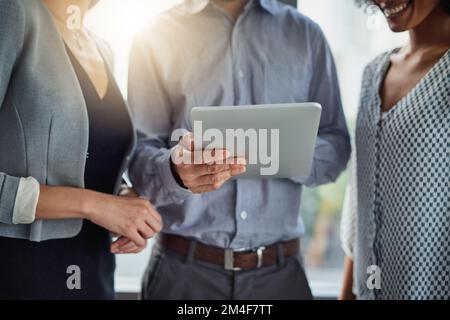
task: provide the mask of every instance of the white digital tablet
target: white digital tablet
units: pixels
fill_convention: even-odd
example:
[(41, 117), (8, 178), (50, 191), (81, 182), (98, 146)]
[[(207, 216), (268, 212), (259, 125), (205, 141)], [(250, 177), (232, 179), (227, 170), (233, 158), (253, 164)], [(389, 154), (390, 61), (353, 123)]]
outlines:
[(191, 122), (193, 130), (196, 150), (228, 149), (233, 157), (246, 157), (248, 164), (248, 169), (246, 173), (238, 178), (275, 178), (306, 177), (310, 175), (321, 114), (321, 105), (316, 103), (296, 103), (294, 104), (256, 105), (248, 106), (194, 107), (191, 112)]

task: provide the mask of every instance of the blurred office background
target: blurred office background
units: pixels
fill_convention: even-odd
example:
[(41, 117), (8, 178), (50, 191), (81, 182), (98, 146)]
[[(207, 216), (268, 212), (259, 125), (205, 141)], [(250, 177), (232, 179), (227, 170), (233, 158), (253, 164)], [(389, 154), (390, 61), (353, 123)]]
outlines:
[[(344, 106), (350, 128), (353, 130), (358, 104), (360, 82), (364, 66), (377, 55), (388, 49), (399, 46), (407, 41), (407, 34), (394, 34), (390, 32), (382, 15), (374, 7), (358, 8), (353, 0), (299, 0), (296, 5), (301, 12), (316, 21), (322, 28), (333, 50), (339, 73)], [(342, 276), (343, 253), (340, 247), (339, 234), (339, 224), (346, 183), (346, 173), (336, 183), (316, 189), (308, 189), (303, 193), (301, 213), (307, 227), (307, 233), (302, 245), (312, 289), (317, 298), (333, 298), (337, 296)], [(134, 34), (156, 15), (176, 4), (181, 0), (103, 0), (91, 13), (86, 22), (89, 27), (110, 43), (115, 53), (116, 77), (125, 96), (127, 95), (127, 71), (129, 50)], [(122, 293), (133, 293), (139, 290), (140, 278), (147, 264), (151, 248), (145, 252), (134, 256), (119, 256), (117, 260), (118, 264), (116, 290)], [(285, 2), (296, 3), (296, 0), (286, 0)]]

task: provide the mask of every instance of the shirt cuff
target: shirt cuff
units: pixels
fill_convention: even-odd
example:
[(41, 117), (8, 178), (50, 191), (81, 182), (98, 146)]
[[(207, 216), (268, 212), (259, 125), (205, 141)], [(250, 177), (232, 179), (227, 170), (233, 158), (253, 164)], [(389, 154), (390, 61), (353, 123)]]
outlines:
[(40, 185), (38, 181), (31, 177), (26, 178), (21, 178), (19, 183), (18, 190), (16, 195), (15, 204), (13, 212), (13, 218), (12, 220), (13, 224), (32, 224), (35, 220), (36, 210), (39, 198), (40, 192)]
[(160, 178), (162, 182), (164, 187), (168, 190), (170, 197), (174, 200), (178, 202), (180, 200), (185, 200), (194, 194), (188, 189), (180, 185), (174, 176), (172, 169), (171, 162), (171, 158), (172, 152), (176, 146), (168, 151), (162, 159), (162, 167), (160, 167)]

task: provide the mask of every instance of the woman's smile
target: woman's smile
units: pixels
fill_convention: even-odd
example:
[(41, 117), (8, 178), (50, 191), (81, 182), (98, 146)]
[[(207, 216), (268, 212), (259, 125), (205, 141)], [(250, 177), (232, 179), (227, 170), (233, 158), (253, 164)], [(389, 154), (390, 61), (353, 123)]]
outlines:
[(412, 8), (414, 0), (407, 0), (409, 1), (405, 1), (397, 2), (399, 1), (381, 2), (379, 5), (385, 16), (387, 18), (390, 20), (394, 20), (399, 18), (405, 15)]

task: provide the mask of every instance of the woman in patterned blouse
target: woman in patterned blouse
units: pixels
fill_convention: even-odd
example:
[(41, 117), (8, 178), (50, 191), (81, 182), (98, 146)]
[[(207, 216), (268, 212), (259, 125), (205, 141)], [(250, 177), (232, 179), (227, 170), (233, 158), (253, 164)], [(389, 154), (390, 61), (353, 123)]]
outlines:
[(370, 1), (358, 1), (377, 5), (387, 18), (390, 28), (395, 32), (409, 31), (410, 41), (408, 45), (385, 53), (375, 59), (365, 70), (356, 130), (356, 151), (354, 165), (354, 184), (350, 186), (350, 210), (345, 210), (342, 225), (343, 246), (346, 253), (345, 277), (340, 299), (358, 298), (363, 299), (450, 299), (450, 34), (450, 0), (374, 0)]

